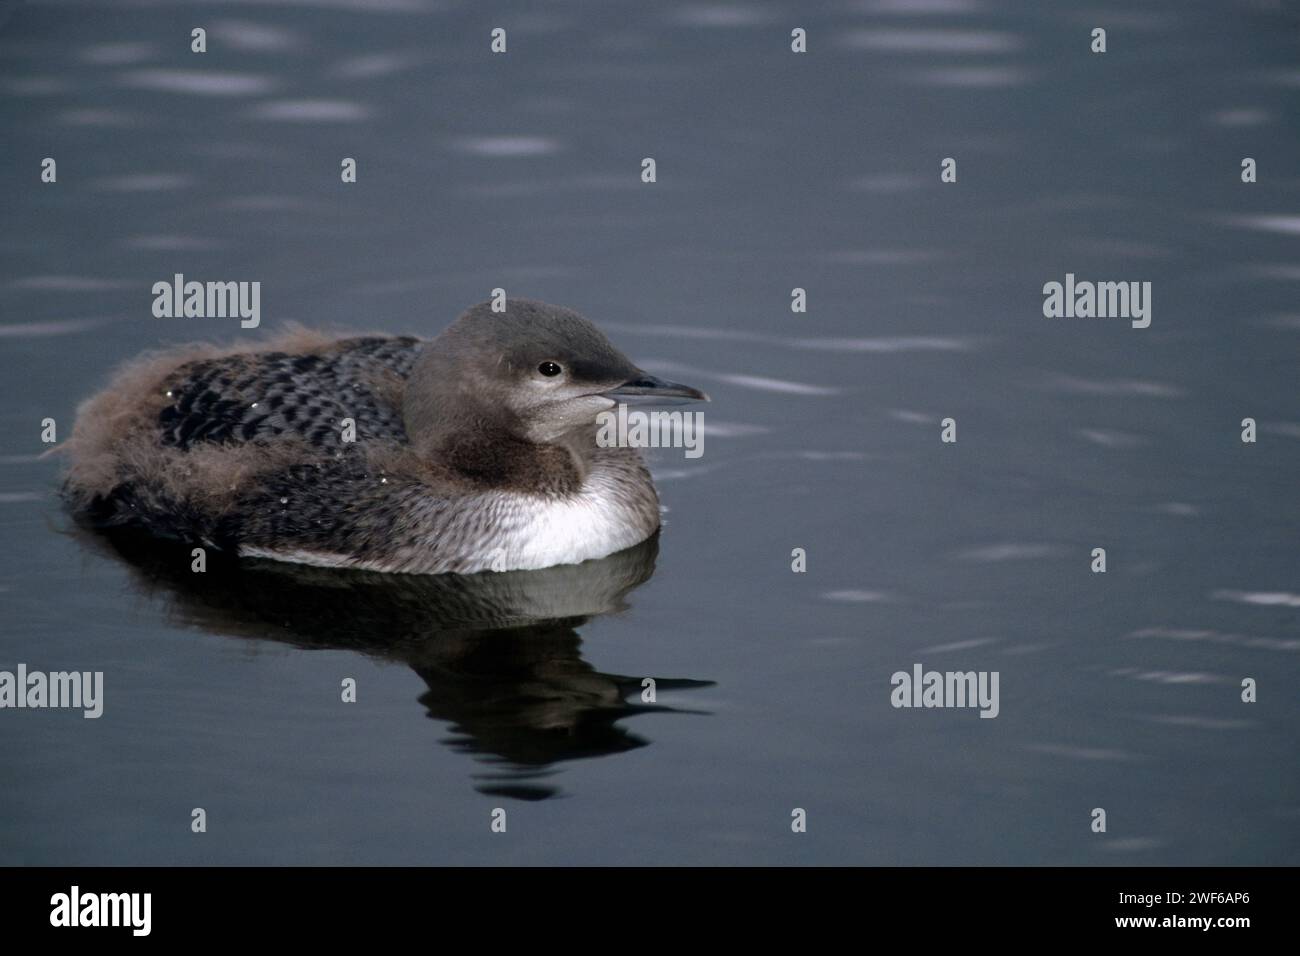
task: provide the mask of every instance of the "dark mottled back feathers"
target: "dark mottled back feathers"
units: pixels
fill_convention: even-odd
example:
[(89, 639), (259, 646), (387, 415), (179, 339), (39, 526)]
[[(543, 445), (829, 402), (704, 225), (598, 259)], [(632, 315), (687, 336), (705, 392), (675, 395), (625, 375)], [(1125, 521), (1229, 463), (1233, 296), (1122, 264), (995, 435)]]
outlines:
[(293, 434), (318, 447), (337, 447), (345, 417), (355, 420), (357, 441), (374, 438), (405, 440), (401, 406), (393, 401), (392, 386), (398, 386), (408, 377), (422, 342), (413, 337), (344, 339), (323, 352), (302, 354), (275, 352), (242, 354), (195, 361), (180, 367), (166, 385), (172, 401), (159, 415), (162, 446), (187, 449), (200, 442), (228, 443)]

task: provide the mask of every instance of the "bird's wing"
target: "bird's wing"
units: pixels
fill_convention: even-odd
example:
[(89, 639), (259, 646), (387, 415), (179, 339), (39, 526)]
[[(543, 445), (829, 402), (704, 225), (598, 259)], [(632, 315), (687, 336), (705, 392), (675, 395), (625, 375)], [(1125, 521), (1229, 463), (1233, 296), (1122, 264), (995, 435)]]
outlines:
[(279, 352), (248, 353), (194, 361), (179, 367), (166, 386), (171, 403), (163, 408), (158, 419), (162, 445), (187, 449), (198, 443), (238, 443), (290, 433), (318, 447), (337, 447), (347, 418), (355, 423), (356, 439), (406, 440), (399, 397), (422, 342), (412, 337), (369, 337), (343, 340), (324, 350), (302, 354)]

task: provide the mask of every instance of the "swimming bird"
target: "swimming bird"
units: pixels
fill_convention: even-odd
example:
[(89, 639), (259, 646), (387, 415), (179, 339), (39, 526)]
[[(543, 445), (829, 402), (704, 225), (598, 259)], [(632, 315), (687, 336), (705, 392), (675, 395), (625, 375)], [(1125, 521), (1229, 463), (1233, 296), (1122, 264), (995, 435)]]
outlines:
[(637, 449), (597, 443), (597, 415), (627, 400), (708, 399), (699, 389), (655, 378), (634, 365), (592, 323), (572, 309), (512, 298), (500, 312), (486, 302), (472, 307), (433, 340), (385, 335), (333, 338), (300, 329), (265, 345), (228, 348), (188, 346), (146, 355), (124, 368), (105, 390), (81, 405), (67, 450), (71, 460), (62, 492), (79, 521), (97, 527), (130, 527), (247, 557), (390, 572), (430, 573), (522, 570), (577, 563), (619, 552), (652, 536), (661, 525), (657, 492)]

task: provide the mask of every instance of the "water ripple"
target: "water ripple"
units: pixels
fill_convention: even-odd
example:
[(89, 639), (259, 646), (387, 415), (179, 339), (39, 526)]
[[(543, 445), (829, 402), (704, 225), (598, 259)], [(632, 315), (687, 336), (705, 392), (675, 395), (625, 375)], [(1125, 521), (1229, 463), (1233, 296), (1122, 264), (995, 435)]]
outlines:
[(1074, 745), (1058, 744), (1035, 744), (1027, 746), (1030, 751), (1082, 760), (1095, 761), (1119, 761), (1124, 762), (1142, 759), (1139, 755), (1116, 749), (1079, 747)]
[(1270, 121), (1271, 116), (1266, 110), (1251, 108), (1222, 110), (1214, 113), (1209, 117), (1209, 122), (1214, 125), (1231, 128), (1250, 127), (1264, 125)]
[(1173, 640), (1226, 644), (1259, 649), (1285, 651), (1300, 651), (1300, 639), (1287, 639), (1225, 633), (1210, 629), (1178, 628), (1155, 626), (1132, 631), (1128, 636), (1132, 638), (1161, 638)]
[(847, 48), (896, 53), (992, 54), (1013, 52), (1022, 49), (1023, 43), (1018, 36), (1006, 32), (924, 28), (920, 29), (859, 29), (846, 32), (839, 43)]
[(366, 119), (371, 113), (365, 105), (354, 101), (321, 99), (289, 99), (272, 101), (255, 106), (249, 113), (253, 118), (261, 120), (292, 122), (354, 122)]
[(226, 72), (168, 69), (149, 69), (128, 72), (122, 76), (120, 82), (125, 86), (181, 94), (207, 96), (247, 96), (264, 94), (273, 90), (276, 84), (264, 76)]
[(525, 135), (489, 136), (464, 137), (454, 142), (454, 147), (459, 151), (473, 155), (496, 158), (526, 157), (552, 154), (560, 151), (561, 145), (559, 141), (550, 137)]
[(990, 638), (978, 638), (940, 644), (919, 649), (916, 654), (925, 655), (971, 649), (996, 643), (998, 639)]
[(1107, 380), (1089, 379), (1067, 375), (1055, 375), (1040, 387), (1050, 390), (1075, 394), (1084, 394), (1110, 397), (1114, 396), (1164, 398), (1175, 398), (1182, 397), (1184, 392), (1177, 387), (1160, 382), (1137, 380)]
[(422, 59), (415, 55), (397, 52), (386, 52), (350, 57), (340, 62), (334, 71), (339, 75), (354, 78), (371, 78), (391, 75), (420, 65)]
[(1244, 216), (1228, 217), (1223, 220), (1227, 224), (1245, 228), (1291, 235), (1300, 235), (1300, 215), (1256, 215), (1254, 216)]
[(841, 393), (842, 389), (768, 377), (700, 369), (678, 363), (663, 360), (647, 359), (644, 365), (650, 369), (674, 374), (689, 375), (721, 381), (744, 388), (775, 393), (811, 396), (827, 396)]
[(708, 418), (703, 425), (705, 433), (709, 438), (718, 437), (728, 438), (735, 437), (745, 437), (758, 434), (768, 433), (769, 429), (763, 426), (739, 423), (723, 422)]
[(970, 351), (974, 345), (973, 340), (949, 336), (886, 336), (882, 337), (837, 338), (813, 338), (797, 339), (787, 343), (799, 348), (843, 352), (890, 353), (924, 351)]
[(1206, 684), (1231, 682), (1230, 678), (1220, 675), (1206, 673), (1163, 670), (1153, 670), (1134, 668), (1121, 668), (1109, 672), (1111, 676), (1125, 677), (1130, 679), (1167, 684)]
[(222, 48), (253, 53), (281, 52), (294, 49), (302, 45), (301, 37), (291, 31), (257, 22), (241, 20), (221, 20), (213, 23), (208, 29), (209, 37), (217, 39)]
[(1148, 440), (1141, 436), (1114, 430), (1084, 428), (1076, 430), (1076, 434), (1088, 441), (1101, 446), (1111, 448), (1135, 448), (1148, 444)]
[(128, 287), (134, 284), (127, 280), (109, 279), (81, 276), (59, 275), (41, 275), (12, 280), (9, 284), (12, 288), (28, 290), (81, 292), (104, 291)]
[(57, 320), (23, 323), (0, 324), (0, 338), (38, 338), (82, 332), (107, 323), (109, 319), (81, 319)]
[(1229, 601), (1260, 606), (1300, 608), (1300, 595), (1284, 592), (1247, 592), (1231, 590), (1217, 590), (1210, 595), (1211, 599)]
[(973, 337), (941, 336), (812, 337), (792, 338), (730, 329), (664, 324), (632, 324), (605, 322), (602, 326), (622, 332), (652, 336), (667, 335), (680, 338), (727, 341), (741, 341), (773, 346), (783, 349), (793, 348), (814, 351), (877, 353), (892, 353), (930, 351), (971, 351), (978, 347), (979, 341)]
[(1019, 560), (1033, 560), (1063, 555), (1063, 549), (1057, 546), (1035, 543), (1011, 543), (994, 544), (967, 550), (954, 555), (959, 560), (973, 561), (985, 563)]
[(1026, 85), (1033, 77), (1033, 73), (1016, 67), (983, 66), (979, 67), (959, 67), (941, 68), (918, 71), (910, 75), (915, 82), (928, 85), (959, 88), (984, 89), (1005, 88)]
[(774, 21), (774, 14), (771, 10), (757, 8), (752, 5), (713, 3), (700, 3), (684, 7), (671, 18), (680, 23), (692, 26), (714, 28), (736, 28), (757, 26)]
[(96, 187), (108, 191), (123, 192), (155, 192), (168, 191), (185, 188), (193, 184), (194, 178), (188, 174), (160, 173), (137, 173), (100, 179), (95, 182)]
[(810, 396), (825, 396), (838, 394), (842, 391), (837, 388), (814, 385), (769, 377), (737, 374), (716, 374), (717, 379), (740, 387), (769, 392)]
[(854, 5), (854, 8), (870, 14), (911, 16), (924, 15), (949, 15), (975, 13), (981, 6), (976, 0), (862, 0)]
[(888, 592), (868, 590), (848, 589), (825, 592), (821, 595), (825, 600), (855, 603), (883, 603), (893, 601), (892, 596)]

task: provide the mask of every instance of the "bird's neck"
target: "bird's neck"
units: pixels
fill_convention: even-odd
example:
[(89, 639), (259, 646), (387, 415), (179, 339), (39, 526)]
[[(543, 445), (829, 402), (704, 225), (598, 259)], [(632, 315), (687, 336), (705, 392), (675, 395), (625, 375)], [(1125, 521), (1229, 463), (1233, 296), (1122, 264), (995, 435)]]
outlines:
[(579, 435), (558, 442), (542, 444), (530, 442), (498, 423), (488, 420), (470, 418), (464, 421), (463, 426), (442, 431), (418, 451), (463, 479), (483, 488), (551, 496), (561, 496), (579, 492), (590, 470), (593, 441), (583, 441)]

